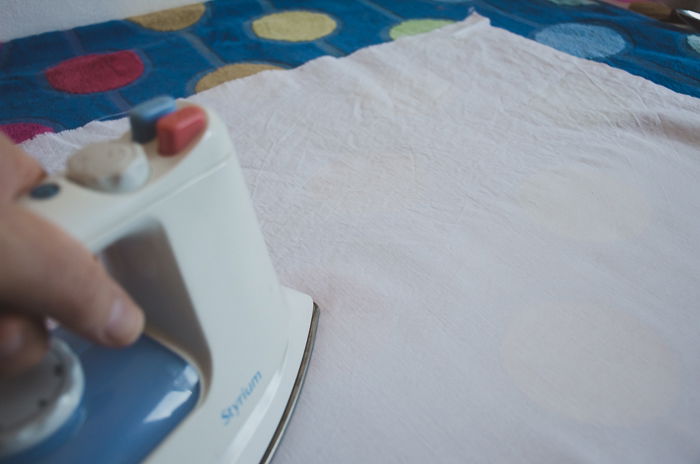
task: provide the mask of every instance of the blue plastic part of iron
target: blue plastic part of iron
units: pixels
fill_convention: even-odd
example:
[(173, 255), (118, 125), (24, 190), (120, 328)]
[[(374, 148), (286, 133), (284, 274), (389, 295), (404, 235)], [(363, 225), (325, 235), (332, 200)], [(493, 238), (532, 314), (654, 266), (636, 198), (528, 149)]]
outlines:
[(30, 194), (31, 198), (36, 199), (47, 199), (52, 197), (59, 193), (60, 189), (59, 185), (55, 183), (46, 183), (35, 187), (31, 190)]
[(140, 143), (146, 143), (154, 139), (156, 135), (156, 122), (162, 117), (176, 110), (176, 104), (174, 99), (169, 96), (160, 96), (147, 101), (136, 106), (129, 111), (129, 116), (133, 141)]
[(199, 380), (196, 370), (176, 354), (147, 336), (143, 336), (131, 347), (123, 349), (111, 349), (95, 345), (62, 329), (57, 329), (55, 335), (66, 341), (80, 359), (85, 376), (85, 389), (81, 404), (72, 417), (54, 434), (33, 448), (0, 460), (0, 464), (34, 463), (39, 464), (95, 464), (139, 463), (192, 411), (199, 395)]

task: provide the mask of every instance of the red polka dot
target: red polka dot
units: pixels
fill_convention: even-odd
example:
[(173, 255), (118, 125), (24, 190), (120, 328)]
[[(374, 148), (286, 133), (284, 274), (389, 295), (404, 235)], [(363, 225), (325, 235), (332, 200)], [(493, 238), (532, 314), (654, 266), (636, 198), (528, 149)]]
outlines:
[(53, 128), (43, 125), (35, 123), (12, 123), (8, 124), (0, 125), (0, 132), (4, 133), (16, 143), (19, 143), (29, 139), (39, 134), (49, 132), (54, 132)]
[(137, 54), (132, 51), (120, 51), (115, 53), (93, 54), (81, 56), (64, 61), (53, 67), (46, 70), (45, 73), (48, 81), (53, 88), (70, 93), (83, 94), (113, 90), (124, 86), (132, 82), (142, 75), (144, 68), (143, 63)]

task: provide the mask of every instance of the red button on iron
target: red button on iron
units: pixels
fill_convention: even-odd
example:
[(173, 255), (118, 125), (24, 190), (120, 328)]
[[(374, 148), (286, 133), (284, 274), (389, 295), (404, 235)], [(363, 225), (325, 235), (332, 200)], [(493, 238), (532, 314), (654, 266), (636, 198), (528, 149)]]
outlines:
[(164, 156), (171, 156), (179, 153), (197, 137), (203, 132), (206, 126), (206, 114), (204, 110), (197, 106), (187, 106), (165, 116), (158, 120), (156, 125), (158, 142), (158, 153)]

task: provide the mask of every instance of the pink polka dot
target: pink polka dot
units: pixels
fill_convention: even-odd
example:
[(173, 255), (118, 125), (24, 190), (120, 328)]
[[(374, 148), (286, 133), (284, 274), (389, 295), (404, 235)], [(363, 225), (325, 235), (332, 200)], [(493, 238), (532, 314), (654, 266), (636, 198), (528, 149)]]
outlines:
[(16, 143), (19, 143), (29, 139), (39, 134), (49, 132), (54, 132), (53, 128), (41, 124), (33, 123), (11, 123), (9, 124), (0, 125), (0, 132), (4, 133)]
[(64, 61), (53, 67), (46, 70), (45, 74), (48, 81), (53, 88), (70, 93), (83, 94), (113, 90), (124, 86), (132, 82), (142, 75), (144, 68), (143, 62), (134, 51), (120, 51), (111, 53), (84, 55)]

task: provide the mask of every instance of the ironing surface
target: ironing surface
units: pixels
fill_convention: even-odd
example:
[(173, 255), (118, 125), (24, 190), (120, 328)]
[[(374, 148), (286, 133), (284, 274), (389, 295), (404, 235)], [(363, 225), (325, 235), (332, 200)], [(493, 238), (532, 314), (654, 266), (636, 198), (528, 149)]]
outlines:
[[(700, 314), (696, 308), (700, 297), (700, 174), (698, 101), (601, 63), (576, 58), (494, 27), (478, 16), (424, 35), (364, 49), (346, 58), (320, 58), (291, 71), (273, 71), (230, 82), (191, 98), (220, 112), (231, 131), (280, 281), (312, 295), (324, 312), (304, 393), (275, 460), (280, 463), (335, 462), (578, 462), (619, 463), (698, 462), (700, 453), (697, 431), (700, 426)], [(78, 130), (43, 135), (23, 145), (53, 170), (60, 169), (68, 155), (81, 145), (119, 135), (128, 123), (120, 121), (92, 123)]]

